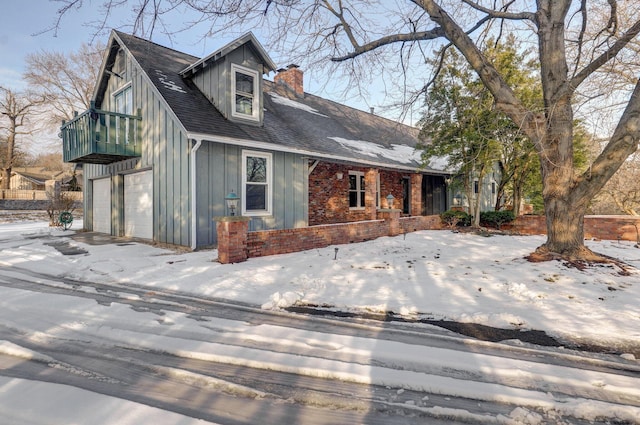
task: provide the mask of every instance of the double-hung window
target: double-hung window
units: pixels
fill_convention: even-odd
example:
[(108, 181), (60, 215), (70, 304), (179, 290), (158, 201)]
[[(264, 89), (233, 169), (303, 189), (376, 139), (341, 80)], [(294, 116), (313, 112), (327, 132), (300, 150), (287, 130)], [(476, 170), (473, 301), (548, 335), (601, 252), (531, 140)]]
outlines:
[(363, 209), (365, 206), (365, 178), (363, 172), (355, 171), (349, 171), (349, 209)]
[(259, 120), (259, 76), (258, 72), (235, 64), (231, 64), (233, 99), (232, 112), (232, 116), (251, 120), (255, 121)]
[(243, 151), (242, 155), (243, 191), (242, 214), (250, 216), (271, 215), (272, 207), (272, 156), (270, 153), (247, 151)]

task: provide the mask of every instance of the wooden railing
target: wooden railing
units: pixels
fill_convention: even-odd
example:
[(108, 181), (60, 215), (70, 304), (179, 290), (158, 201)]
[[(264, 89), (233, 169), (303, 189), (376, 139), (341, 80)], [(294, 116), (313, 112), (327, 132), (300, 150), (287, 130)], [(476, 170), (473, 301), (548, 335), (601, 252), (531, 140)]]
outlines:
[(63, 158), (65, 162), (77, 162), (106, 164), (141, 155), (140, 125), (141, 119), (140, 110), (136, 116), (94, 109), (89, 109), (68, 122), (63, 122), (61, 129), (61, 135), (63, 142)]

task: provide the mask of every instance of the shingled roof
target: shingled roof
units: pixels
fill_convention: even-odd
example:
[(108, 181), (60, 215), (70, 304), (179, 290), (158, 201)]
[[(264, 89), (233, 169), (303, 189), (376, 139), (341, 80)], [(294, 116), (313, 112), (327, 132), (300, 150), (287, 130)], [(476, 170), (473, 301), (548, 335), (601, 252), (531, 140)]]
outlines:
[[(284, 84), (264, 80), (264, 126), (245, 125), (227, 120), (190, 80), (181, 76), (181, 72), (202, 61), (198, 58), (125, 33), (114, 31), (115, 35), (130, 52), (170, 107), (191, 137), (195, 135), (204, 140), (220, 140), (241, 145), (259, 146), (277, 151), (299, 152), (312, 158), (342, 161), (397, 169), (416, 170), (421, 168), (420, 155), (414, 148), (418, 142), (418, 129), (366, 112), (306, 93), (301, 97)], [(446, 173), (445, 171), (426, 168), (425, 172)]]

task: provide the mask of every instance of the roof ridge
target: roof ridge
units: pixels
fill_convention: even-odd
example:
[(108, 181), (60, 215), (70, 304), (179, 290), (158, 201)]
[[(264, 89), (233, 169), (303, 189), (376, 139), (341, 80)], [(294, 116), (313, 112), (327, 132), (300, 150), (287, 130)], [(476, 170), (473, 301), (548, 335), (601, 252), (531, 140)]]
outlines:
[(154, 41), (132, 34), (127, 33), (119, 30), (113, 29), (113, 30), (122, 40), (122, 36), (133, 38), (138, 41), (143, 42), (147, 44), (152, 44), (157, 47), (177, 53), (181, 55), (186, 55), (190, 56), (194, 58), (199, 58), (199, 57), (190, 53), (184, 52), (180, 50), (160, 44)]

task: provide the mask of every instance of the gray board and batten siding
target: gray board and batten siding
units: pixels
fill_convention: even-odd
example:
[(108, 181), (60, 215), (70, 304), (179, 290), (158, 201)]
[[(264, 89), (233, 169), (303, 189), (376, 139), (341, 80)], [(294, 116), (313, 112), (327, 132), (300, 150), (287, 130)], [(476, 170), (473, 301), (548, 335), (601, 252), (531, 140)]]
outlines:
[[(189, 182), (189, 158), (191, 144), (186, 136), (186, 132), (145, 72), (141, 70), (139, 64), (128, 53), (121, 59), (115, 59), (113, 73), (109, 73), (105, 94), (96, 106), (106, 110), (115, 109), (113, 94), (131, 83), (133, 110), (141, 111), (141, 132), (142, 154), (139, 159), (122, 161), (107, 165), (84, 164), (85, 187), (87, 192), (84, 214), (85, 223), (92, 223), (91, 214), (94, 194), (90, 182), (97, 178), (111, 177), (112, 208), (117, 212), (112, 214), (111, 233), (117, 236), (123, 235), (124, 198), (124, 174), (152, 169), (153, 175), (153, 226), (154, 240), (163, 243), (188, 246), (190, 242), (190, 226), (189, 207), (190, 203)], [(156, 78), (162, 78), (162, 74), (158, 74)]]
[[(214, 217), (228, 215), (224, 199), (231, 190), (240, 193), (242, 182), (242, 147), (233, 145), (205, 141), (197, 152), (196, 163), (197, 211), (197, 236), (198, 246), (216, 245), (217, 239)], [(299, 154), (268, 151), (272, 154), (273, 166), (272, 214), (265, 216), (254, 216), (249, 223), (249, 231), (255, 231), (282, 228), (306, 227), (308, 220), (308, 180), (304, 177), (308, 171), (308, 160)], [(239, 205), (238, 210), (241, 211), (243, 205)]]
[[(187, 65), (196, 62), (197, 58), (116, 32), (117, 36), (124, 40), (123, 51), (131, 51), (136, 59), (127, 53), (123, 59), (114, 59), (113, 73), (108, 73), (104, 94), (96, 106), (109, 110), (115, 107), (112, 94), (131, 83), (133, 108), (141, 112), (142, 155), (139, 159), (123, 161), (107, 165), (86, 164), (85, 180), (89, 182), (97, 178), (111, 177), (112, 206), (117, 210), (112, 215), (111, 234), (122, 235), (124, 231), (124, 174), (153, 170), (153, 235), (156, 242), (193, 247), (191, 226), (194, 222), (197, 247), (215, 246), (217, 242), (216, 226), (213, 217), (227, 214), (224, 198), (231, 189), (240, 195), (242, 191), (242, 146), (203, 140), (196, 153), (195, 171), (191, 172), (191, 155), (196, 141), (187, 139), (187, 132), (181, 121), (199, 120), (199, 125), (217, 126), (221, 116), (201, 116), (207, 108), (198, 106), (218, 96), (215, 89), (226, 93), (231, 89), (224, 84), (214, 87), (217, 72), (231, 72), (229, 57), (225, 57), (218, 66), (209, 66), (192, 77), (201, 90), (194, 90), (183, 85), (191, 83), (177, 76)], [(306, 226), (308, 218), (307, 158), (298, 154), (268, 150), (272, 155), (273, 186), (272, 215), (252, 217), (249, 230), (259, 230)], [(250, 48), (245, 45), (229, 54), (236, 62), (248, 67), (261, 67)], [(88, 184), (88, 206), (85, 210), (85, 223), (91, 223), (92, 185)], [(191, 177), (196, 183), (195, 221), (191, 216)], [(167, 99), (182, 106), (175, 112), (167, 105)], [(232, 138), (236, 135), (232, 130), (225, 133)], [(157, 62), (158, 56), (166, 56), (165, 60)], [(246, 133), (237, 133), (243, 139), (247, 139)], [(263, 82), (261, 77), (259, 81), (261, 92)]]

